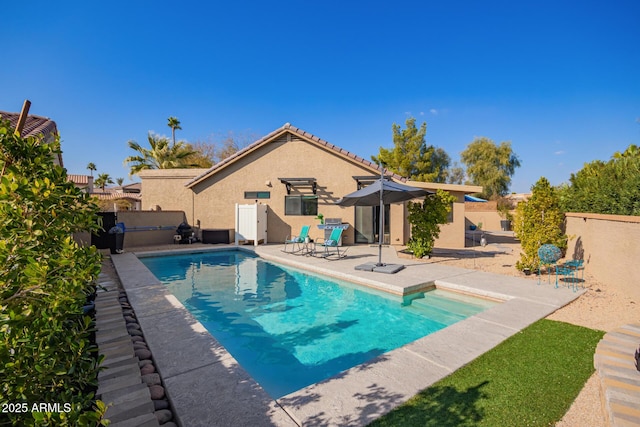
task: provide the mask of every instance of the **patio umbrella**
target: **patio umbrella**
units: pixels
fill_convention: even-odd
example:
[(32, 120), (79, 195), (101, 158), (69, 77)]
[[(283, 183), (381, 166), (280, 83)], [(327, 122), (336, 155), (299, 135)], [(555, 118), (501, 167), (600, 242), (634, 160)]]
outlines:
[(394, 182), (384, 178), (384, 169), (382, 169), (380, 178), (368, 186), (347, 195), (336, 202), (337, 205), (345, 207), (354, 206), (374, 206), (379, 205), (380, 209), (379, 244), (378, 242), (379, 250), (378, 262), (374, 267), (382, 267), (386, 265), (382, 263), (382, 253), (384, 218), (384, 204), (397, 203), (425, 196), (434, 193), (430, 191)]

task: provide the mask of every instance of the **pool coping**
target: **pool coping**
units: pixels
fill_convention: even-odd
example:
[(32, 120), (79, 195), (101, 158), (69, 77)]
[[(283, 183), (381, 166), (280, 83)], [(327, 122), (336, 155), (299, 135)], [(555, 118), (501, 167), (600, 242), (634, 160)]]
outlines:
[(289, 255), (281, 252), (282, 245), (265, 245), (252, 248), (242, 246), (237, 249), (254, 252), (263, 258), (348, 280), (379, 290), (385, 290), (397, 294), (399, 289), (415, 290), (428, 285), (505, 301), (485, 311), (325, 380), (275, 400), (270, 397), (137, 258), (145, 256), (236, 249), (234, 245), (112, 255), (112, 261), (132, 305), (178, 418), (183, 425), (231, 425), (274, 426), (317, 425), (365, 425), (406, 401), (418, 392), (463, 366), (530, 324), (548, 315), (572, 301), (584, 292), (543, 282), (537, 286), (536, 281), (397, 258), (393, 248), (385, 248), (385, 260), (401, 261), (408, 267), (394, 275), (353, 270), (355, 265), (376, 259), (378, 250), (367, 247), (352, 247), (348, 258), (338, 261)]

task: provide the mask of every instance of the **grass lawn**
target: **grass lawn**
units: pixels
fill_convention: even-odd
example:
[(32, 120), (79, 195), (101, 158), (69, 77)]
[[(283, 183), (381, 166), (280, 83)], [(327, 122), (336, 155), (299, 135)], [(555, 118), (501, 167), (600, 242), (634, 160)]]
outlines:
[(562, 418), (594, 370), (593, 357), (596, 346), (604, 332), (555, 321), (543, 319), (533, 324), (457, 371), (416, 395), (406, 403), (372, 423), (371, 426), (438, 426), (552, 426)]

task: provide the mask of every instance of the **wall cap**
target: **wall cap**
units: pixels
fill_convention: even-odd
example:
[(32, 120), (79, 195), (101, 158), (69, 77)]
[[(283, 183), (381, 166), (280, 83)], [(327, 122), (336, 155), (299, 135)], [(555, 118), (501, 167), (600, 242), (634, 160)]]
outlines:
[(622, 215), (603, 214), (589, 213), (580, 213), (568, 212), (564, 214), (566, 217), (570, 217), (588, 219), (600, 220), (620, 222), (636, 223), (640, 223), (640, 216)]

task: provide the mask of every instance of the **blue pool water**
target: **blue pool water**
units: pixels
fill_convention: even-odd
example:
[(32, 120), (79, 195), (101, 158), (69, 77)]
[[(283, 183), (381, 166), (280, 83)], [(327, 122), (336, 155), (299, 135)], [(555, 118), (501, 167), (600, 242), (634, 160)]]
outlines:
[(427, 292), (407, 305), (401, 298), (375, 292), (346, 282), (273, 263), (242, 251), (223, 251), (140, 259), (274, 399), (327, 378), (482, 311), (496, 303), (437, 290)]

